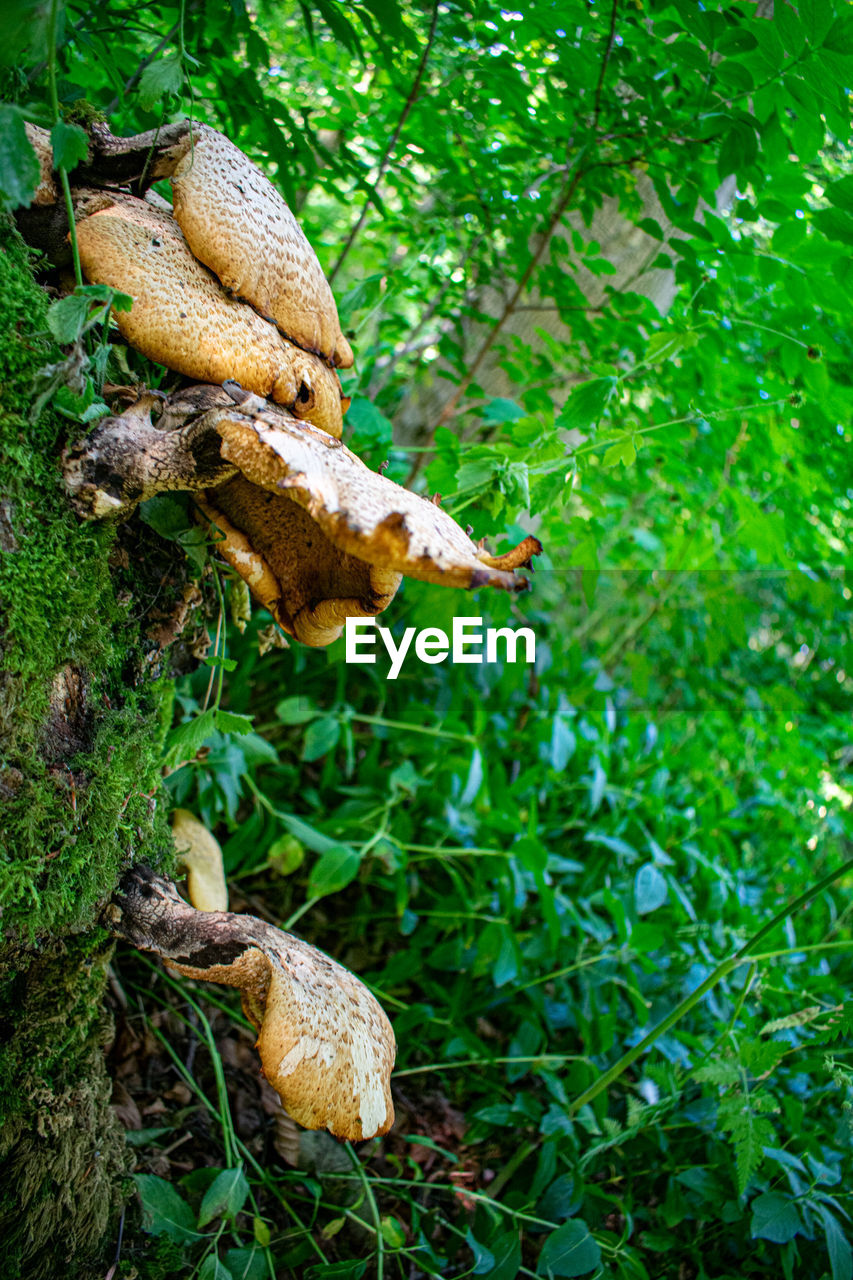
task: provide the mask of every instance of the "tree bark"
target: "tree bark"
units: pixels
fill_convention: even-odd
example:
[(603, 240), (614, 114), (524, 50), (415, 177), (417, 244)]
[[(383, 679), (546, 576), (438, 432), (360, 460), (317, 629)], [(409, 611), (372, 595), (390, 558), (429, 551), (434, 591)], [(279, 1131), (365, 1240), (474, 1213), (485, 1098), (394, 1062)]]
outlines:
[(112, 1032), (102, 1004), (112, 944), (98, 917), (124, 870), (138, 860), (168, 871), (173, 855), (170, 835), (156, 793), (163, 736), (170, 716), (172, 688), (155, 633), (172, 634), (163, 617), (182, 606), (186, 584), (182, 555), (139, 523), (119, 529), (79, 522), (61, 486), (58, 462), (67, 422), (51, 409), (30, 420), (37, 372), (59, 358), (47, 336), (45, 292), (34, 283), (25, 246), (8, 223), (0, 226), (0, 331), (3, 348), (0, 420), (0, 960), (0, 1271), (6, 1280), (64, 1275), (72, 1258), (74, 1280), (103, 1275), (114, 1244), (118, 1211), (129, 1184), (123, 1133), (111, 1111), (104, 1051)]

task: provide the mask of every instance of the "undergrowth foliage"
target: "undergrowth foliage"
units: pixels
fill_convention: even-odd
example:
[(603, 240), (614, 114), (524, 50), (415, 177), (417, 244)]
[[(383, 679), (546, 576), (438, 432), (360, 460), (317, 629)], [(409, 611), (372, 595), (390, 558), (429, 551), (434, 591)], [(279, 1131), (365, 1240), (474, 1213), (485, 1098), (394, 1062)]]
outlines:
[[(459, 666), (347, 667), (342, 648), (270, 650), (270, 617), (254, 614), (211, 560), (185, 503), (168, 497), (141, 513), (159, 537), (180, 545), (217, 602), (211, 658), (180, 684), (164, 757), (167, 797), (199, 814), (222, 840), (235, 901), (309, 937), (363, 976), (391, 1014), (400, 1048), (395, 1079), (399, 1130), (361, 1151), (282, 1135), (246, 1053), (252, 1040), (237, 1007), (122, 953), (113, 1065), (143, 1105), (128, 1113), (140, 1212), (130, 1218), (117, 1264), (126, 1275), (236, 1277), (538, 1276), (851, 1278), (851, 871), (853, 612), (847, 562), (851, 523), (850, 247), (853, 223), (849, 144), (852, 14), (830, 0), (780, 6), (772, 21), (748, 5), (538, 6), (312, 4), (104, 6), (17, 4), (4, 76), (0, 193), (12, 209), (35, 187), (22, 119), (53, 127), (101, 112), (124, 135), (187, 113), (220, 126), (279, 182), (332, 278), (357, 355), (347, 442), (395, 478), (440, 492), (449, 510), (498, 543), (531, 525), (547, 548), (530, 594), (515, 602), (404, 584), (387, 625), (450, 628), (455, 614), (536, 630), (536, 665)], [(168, 376), (105, 338), (103, 296), (81, 293), (53, 314), (52, 338), (90, 361), (79, 401), (59, 395), (58, 410), (84, 421), (100, 413), (100, 376), (159, 384)]]

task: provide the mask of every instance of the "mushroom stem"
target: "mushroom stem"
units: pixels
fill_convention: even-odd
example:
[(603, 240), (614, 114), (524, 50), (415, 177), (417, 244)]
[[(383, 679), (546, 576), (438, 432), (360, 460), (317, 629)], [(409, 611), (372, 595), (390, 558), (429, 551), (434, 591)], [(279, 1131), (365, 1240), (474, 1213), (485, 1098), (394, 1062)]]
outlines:
[(387, 1132), (395, 1119), (389, 1085), (396, 1047), (391, 1025), (375, 998), (351, 973), (311, 945), (252, 916), (195, 910), (182, 900), (173, 884), (141, 866), (125, 874), (106, 916), (114, 932), (144, 950), (154, 951), (183, 976), (235, 987), (241, 990), (244, 1011), (258, 1032), (257, 1046), (264, 1075), (278, 1092), (285, 1110), (300, 1124), (309, 1129), (327, 1128), (335, 1137), (357, 1141)]
[[(146, 392), (121, 415), (103, 419), (92, 433), (64, 451), (63, 460), (65, 486), (78, 513), (84, 518), (126, 517), (141, 502), (156, 494), (172, 490), (196, 491), (214, 486), (236, 474), (237, 467), (221, 458), (221, 439), (208, 409), (232, 402), (219, 388), (199, 384), (165, 399), (157, 393)], [(153, 409), (161, 414), (156, 426), (152, 421)]]

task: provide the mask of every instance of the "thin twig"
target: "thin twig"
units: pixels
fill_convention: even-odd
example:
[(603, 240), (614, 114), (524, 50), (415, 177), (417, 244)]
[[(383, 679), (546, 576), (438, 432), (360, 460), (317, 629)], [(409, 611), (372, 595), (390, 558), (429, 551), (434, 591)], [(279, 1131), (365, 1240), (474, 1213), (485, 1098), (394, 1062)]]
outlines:
[(371, 193), (369, 193), (360, 217), (350, 233), (337, 260), (328, 276), (330, 284), (334, 281), (365, 221), (370, 207), (376, 195), (380, 183), (387, 169), (404, 124), (417, 98), (436, 33), (439, 0), (434, 0), (431, 22), (427, 40), (414, 81), (393, 134), (384, 152)]
[(601, 97), (605, 75), (615, 36), (616, 19), (618, 7), (618, 0), (612, 0), (609, 31), (607, 47), (603, 56), (595, 96), (594, 105), (593, 128), (597, 129), (601, 105)]
[(147, 56), (141, 60), (136, 69), (123, 86), (121, 96), (116, 95), (105, 109), (105, 114), (109, 116), (118, 110), (124, 97), (137, 85), (143, 73), (147, 68), (173, 40), (180, 31), (182, 26), (183, 13), (178, 21)]
[(442, 411), (437, 425), (442, 425), (453, 415), (461, 399), (475, 378), (484, 359), (494, 345), (507, 322), (514, 313), (521, 297), (538, 266), (556, 228), (559, 224), (575, 192), (583, 171), (577, 168), (572, 179), (568, 182), (536, 249), (497, 321), (485, 339), (465, 376), (458, 385), (455, 393)]

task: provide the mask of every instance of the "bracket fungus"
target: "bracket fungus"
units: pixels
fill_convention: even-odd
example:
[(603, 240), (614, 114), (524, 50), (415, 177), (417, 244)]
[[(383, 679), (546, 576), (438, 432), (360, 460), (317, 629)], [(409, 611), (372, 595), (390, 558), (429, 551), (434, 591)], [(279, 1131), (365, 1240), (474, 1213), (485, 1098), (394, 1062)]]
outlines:
[(257, 1031), (262, 1072), (278, 1093), (286, 1111), (306, 1129), (327, 1129), (338, 1138), (359, 1141), (386, 1133), (395, 1120), (389, 1082), (397, 1049), (391, 1025), (376, 999), (354, 975), (313, 946), (254, 917), (225, 912), (198, 911), (182, 900), (172, 883), (139, 866), (125, 875), (108, 913), (112, 930), (140, 949), (156, 952), (179, 975), (239, 988), (245, 1013)]
[[(347, 617), (374, 617), (391, 602), (403, 575), (454, 587), (494, 586), (509, 590), (524, 589), (527, 581), (515, 572), (542, 548), (532, 536), (503, 556), (492, 556), (476, 545), (443, 509), (372, 471), (341, 443), (275, 405), (230, 387), (189, 387), (163, 401), (150, 394), (120, 416), (104, 419), (90, 436), (65, 453), (65, 483), (79, 513), (89, 518), (128, 514), (138, 501), (166, 489), (193, 489), (221, 553), (286, 632), (310, 646), (327, 645), (339, 636)], [(150, 420), (153, 409), (161, 412), (157, 426)]]
[(217, 384), (232, 378), (251, 390), (287, 406), (297, 418), (308, 418), (331, 435), (341, 436), (343, 404), (339, 376), (312, 351), (306, 351), (283, 338), (277, 329), (246, 303), (228, 297), (213, 274), (194, 257), (174, 216), (144, 200), (124, 195), (81, 220), (76, 228), (82, 268), (89, 282), (109, 285), (134, 297), (132, 309), (114, 315), (121, 334), (143, 354), (192, 379)]
[(207, 125), (194, 125), (190, 136), (174, 149), (175, 167), (171, 178), (175, 216), (195, 257), (214, 272), (230, 295), (250, 303), (264, 318), (271, 320), (288, 340), (342, 368), (353, 364), (353, 352), (341, 331), (333, 295), (314, 252), (284, 200), (266, 176), (230, 140)]

